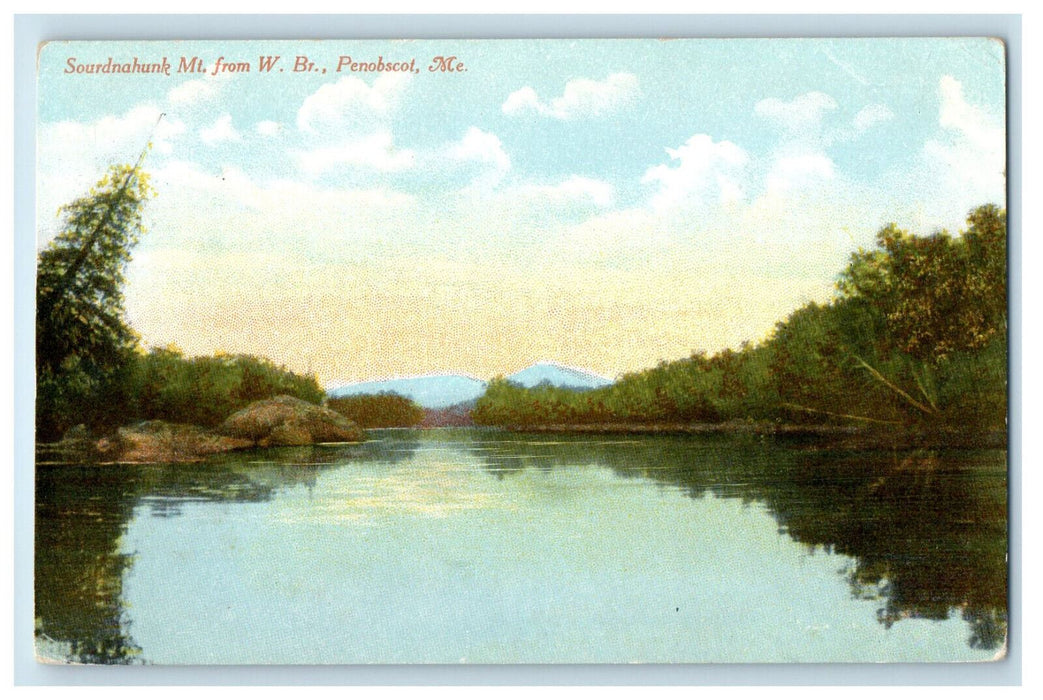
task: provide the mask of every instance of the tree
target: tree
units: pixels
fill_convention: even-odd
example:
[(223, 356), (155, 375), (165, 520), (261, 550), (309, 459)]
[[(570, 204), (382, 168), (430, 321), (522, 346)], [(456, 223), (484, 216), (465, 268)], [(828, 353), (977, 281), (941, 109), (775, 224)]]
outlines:
[(215, 427), (230, 415), (255, 401), (281, 395), (288, 395), (315, 404), (321, 403), (325, 395), (314, 376), (299, 375), (266, 359), (253, 356), (218, 353), (213, 356), (185, 357), (180, 349), (172, 345), (164, 348), (154, 348), (137, 359), (136, 407), (140, 418)]
[[(958, 237), (942, 231), (926, 236), (914, 236), (892, 224), (877, 233), (877, 250), (857, 252), (838, 282), (841, 301), (858, 312), (858, 322), (847, 324), (845, 335), (853, 347), (850, 353), (859, 366), (930, 420), (968, 422), (972, 413), (988, 413), (987, 423), (1001, 424), (1004, 416), (1006, 347), (1006, 212), (993, 205), (986, 205), (969, 212), (967, 229)], [(853, 342), (859, 327), (862, 340), (877, 339), (871, 343)]]
[(373, 394), (349, 396), (328, 399), (327, 406), (350, 419), (364, 429), (375, 428), (412, 427), (419, 425), (424, 419), (425, 411), (420, 405), (407, 397), (394, 393)]
[(125, 321), (123, 303), (124, 270), (131, 257), (131, 250), (143, 232), (142, 207), (153, 192), (139, 166), (116, 165), (84, 196), (63, 207), (59, 212), (63, 219), (62, 230), (39, 255), (37, 273), (36, 359), (37, 365), (37, 429), (39, 439), (54, 439), (71, 426), (83, 422), (107, 422), (121, 406), (119, 396), (125, 373), (131, 365), (137, 345), (136, 335)]
[(986, 205), (969, 212), (967, 229), (959, 238), (942, 231), (926, 236), (914, 236), (891, 224), (877, 234), (878, 251), (859, 251), (843, 274), (839, 286), (843, 296), (863, 299), (878, 309), (886, 319), (888, 335), (897, 349), (918, 359), (933, 363), (943, 361), (954, 352), (977, 351), (989, 344), (993, 337), (1006, 333), (1006, 214), (994, 205)]

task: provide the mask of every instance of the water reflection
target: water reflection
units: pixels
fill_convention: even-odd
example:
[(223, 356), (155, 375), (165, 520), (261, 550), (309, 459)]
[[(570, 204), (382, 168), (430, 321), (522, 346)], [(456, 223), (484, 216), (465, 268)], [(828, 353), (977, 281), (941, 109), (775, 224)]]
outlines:
[(320, 473), (347, 462), (393, 464), (410, 458), (418, 443), (407, 439), (384, 443), (378, 440), (364, 445), (312, 446), (222, 455), (202, 463), (143, 465), (85, 465), (63, 464), (42, 450), (37, 456), (35, 522), (35, 621), (38, 656), (48, 661), (102, 664), (124, 664), (137, 662), (142, 650), (124, 633), (131, 622), (122, 602), (124, 573), (133, 562), (133, 555), (120, 552), (120, 539), (138, 508), (144, 508), (151, 517), (176, 518), (186, 503), (222, 501), (243, 503), (269, 501), (278, 490), (297, 487), (313, 489)]
[(38, 655), (57, 661), (75, 661), (83, 663), (128, 663), (141, 651), (124, 633), (125, 623), (121, 602), (123, 573), (130, 563), (128, 556), (117, 553), (117, 541), (133, 511), (133, 485), (128, 489), (124, 475), (115, 470), (101, 470), (89, 467), (37, 467), (35, 542), (35, 610)]
[[(968, 645), (976, 649), (998, 649), (1006, 639), (1006, 472), (1003, 452), (842, 452), (766, 442), (751, 436), (654, 436), (620, 439), (532, 436), (479, 431), (449, 430), (418, 433), (392, 431), (365, 445), (297, 448), (222, 456), (201, 464), (129, 466), (39, 465), (37, 471), (36, 616), (40, 652), (56, 659), (93, 663), (128, 663), (140, 657), (142, 651), (126, 633), (134, 612), (123, 608), (123, 582), (134, 555), (121, 552), (121, 540), (132, 517), (177, 518), (191, 502), (260, 503), (288, 489), (347, 488), (332, 500), (342, 517), (407, 509), (445, 515), (488, 505), (464, 474), (476, 463), (499, 483), (560, 470), (563, 477), (586, 471), (654, 484), (698, 500), (708, 495), (764, 505), (784, 534), (805, 546), (851, 557), (851, 568), (843, 572), (854, 598), (879, 600), (877, 620), (887, 628), (907, 618), (943, 620), (956, 613), (969, 624)], [(365, 479), (324, 479), (324, 474), (347, 463), (377, 466)], [(307, 517), (332, 517), (331, 512), (312, 508)], [(390, 467), (404, 461), (410, 472), (404, 475)], [(428, 476), (413, 479), (416, 469)]]
[(845, 452), (795, 445), (784, 446), (752, 436), (645, 437), (627, 440), (596, 440), (574, 437), (547, 439), (536, 435), (501, 438), (498, 450), (484, 454), (485, 468), (502, 480), (523, 469), (557, 469), (582, 465), (608, 467), (623, 477), (647, 479), (679, 489), (694, 499), (708, 495), (764, 503), (785, 534), (810, 548), (853, 557), (855, 564), (846, 574), (854, 597), (882, 601), (877, 620), (887, 628), (905, 618), (945, 620), (956, 610), (970, 625), (969, 646), (979, 649), (999, 649), (1007, 635), (1007, 532), (1006, 469), (1004, 452), (930, 451), (895, 453), (887, 451)]

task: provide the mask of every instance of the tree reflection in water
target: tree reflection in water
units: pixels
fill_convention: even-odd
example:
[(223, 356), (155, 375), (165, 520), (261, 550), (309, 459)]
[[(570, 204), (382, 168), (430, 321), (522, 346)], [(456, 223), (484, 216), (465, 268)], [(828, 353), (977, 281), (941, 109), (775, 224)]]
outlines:
[(117, 552), (117, 541), (133, 511), (135, 484), (128, 481), (119, 469), (68, 466), (37, 466), (35, 538), (35, 608), (38, 657), (53, 661), (74, 661), (82, 663), (130, 663), (140, 651), (125, 635), (121, 602), (123, 573), (130, 563), (129, 556)]
[[(879, 600), (878, 621), (888, 627), (908, 618), (942, 620), (957, 612), (970, 625), (969, 646), (980, 649), (1000, 649), (1007, 635), (1007, 532), (1006, 463), (1004, 451), (839, 451), (792, 443), (785, 445), (751, 436), (650, 436), (613, 439), (584, 436), (532, 436), (470, 431), (427, 433), (424, 439), (458, 441), (463, 449), (480, 443), (483, 467), (500, 480), (526, 469), (605, 467), (625, 478), (648, 479), (698, 499), (707, 495), (765, 504), (783, 533), (806, 546), (852, 557), (852, 567), (845, 574), (854, 597)], [(143, 508), (153, 517), (176, 517), (185, 501), (265, 501), (281, 489), (297, 486), (312, 489), (323, 470), (349, 462), (394, 462), (411, 458), (419, 442), (405, 434), (363, 446), (302, 448), (224, 456), (196, 465), (92, 466), (38, 463), (36, 481), (36, 622), (39, 654), (52, 660), (88, 663), (133, 663), (141, 651), (125, 634), (132, 612), (122, 606), (122, 578), (134, 555), (121, 552), (120, 539), (130, 519)]]
[(203, 463), (159, 465), (77, 465), (51, 462), (45, 448), (37, 453), (35, 523), (35, 621), (38, 657), (45, 661), (97, 664), (128, 664), (137, 662), (142, 650), (126, 634), (132, 612), (123, 608), (123, 576), (135, 555), (121, 552), (120, 539), (136, 510), (144, 507), (152, 517), (176, 517), (184, 503), (195, 501), (257, 502), (271, 499), (278, 490), (298, 486), (313, 488), (320, 472), (349, 461), (392, 463), (409, 457), (416, 443), (397, 442), (395, 452), (385, 452), (372, 446), (306, 447), (218, 456)]
[(649, 436), (614, 439), (541, 435), (516, 437), (516, 445), (488, 458), (487, 467), (502, 477), (525, 468), (551, 469), (584, 464), (606, 466), (625, 477), (650, 479), (675, 486), (695, 499), (707, 494), (765, 504), (782, 532), (806, 546), (852, 557), (854, 565), (847, 575), (853, 597), (881, 600), (878, 619), (886, 628), (905, 618), (945, 620), (956, 610), (970, 625), (969, 646), (982, 649), (999, 649), (1007, 636), (1007, 531), (1006, 456), (1004, 451), (848, 451), (819, 448), (793, 440), (786, 443), (752, 436)]

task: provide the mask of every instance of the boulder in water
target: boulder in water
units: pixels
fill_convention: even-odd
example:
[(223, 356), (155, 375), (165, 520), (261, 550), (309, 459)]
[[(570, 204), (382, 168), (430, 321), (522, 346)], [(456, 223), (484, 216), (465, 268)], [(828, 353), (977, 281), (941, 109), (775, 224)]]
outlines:
[(96, 443), (97, 454), (103, 459), (120, 462), (133, 463), (189, 462), (201, 460), (212, 454), (253, 447), (253, 442), (215, 433), (198, 426), (151, 420), (119, 428), (114, 435), (100, 440)]
[(224, 435), (238, 439), (250, 440), (258, 446), (303, 445), (324, 442), (358, 442), (365, 439), (365, 434), (356, 424), (337, 412), (287, 395), (279, 396), (254, 402), (227, 418), (217, 431)]

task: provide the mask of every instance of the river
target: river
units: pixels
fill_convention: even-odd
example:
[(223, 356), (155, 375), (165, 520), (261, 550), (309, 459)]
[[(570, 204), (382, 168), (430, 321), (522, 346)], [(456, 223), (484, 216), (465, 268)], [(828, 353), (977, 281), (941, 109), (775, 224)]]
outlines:
[(229, 453), (195, 465), (116, 465), (37, 464), (36, 618), (38, 654), (60, 662), (175, 664), (775, 662), (988, 660), (1003, 652), (1006, 634), (1006, 456), (1004, 451), (838, 451), (747, 436), (546, 436), (473, 429), (374, 431), (366, 444)]

